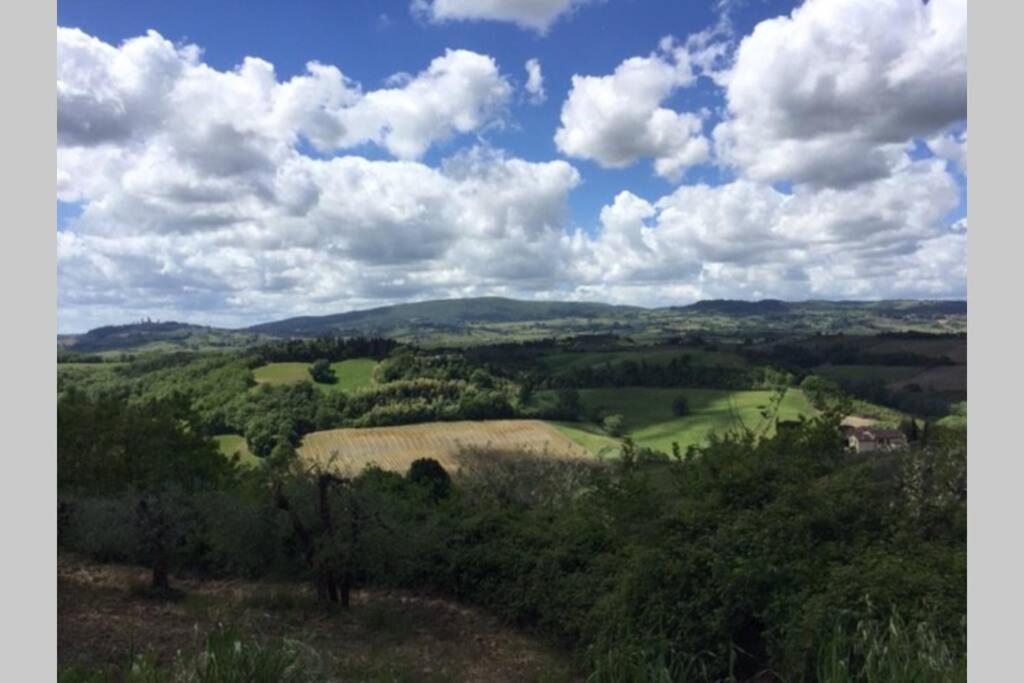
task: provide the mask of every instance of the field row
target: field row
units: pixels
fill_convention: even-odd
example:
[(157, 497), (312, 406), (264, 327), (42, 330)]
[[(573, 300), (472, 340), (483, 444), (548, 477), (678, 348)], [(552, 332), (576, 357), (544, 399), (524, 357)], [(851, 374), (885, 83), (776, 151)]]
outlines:
[(434, 458), (450, 471), (459, 469), (459, 452), (469, 448), (524, 451), (560, 458), (590, 458), (590, 452), (539, 420), (497, 420), (493, 421), (465, 421), (408, 425), (389, 427), (326, 430), (306, 435), (299, 449), (300, 457), (337, 470), (355, 474), (372, 463), (384, 469), (404, 473), (413, 461), (422, 458)]

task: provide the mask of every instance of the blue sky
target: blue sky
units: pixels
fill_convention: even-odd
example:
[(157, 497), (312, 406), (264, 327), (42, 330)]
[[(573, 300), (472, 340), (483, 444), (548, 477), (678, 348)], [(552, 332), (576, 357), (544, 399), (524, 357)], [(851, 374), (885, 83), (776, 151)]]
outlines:
[[(324, 313), (399, 300), (494, 293), (533, 298), (599, 299), (654, 305), (711, 297), (851, 298), (963, 296), (966, 264), (966, 41), (958, 0), (899, 0), (818, 2), (619, 0), (540, 0), (552, 9), (548, 19), (509, 19), (511, 0), (486, 0), (492, 16), (467, 16), (463, 0), (312, 2), (126, 2), (62, 0), (58, 7), (58, 142), (59, 320), (63, 331), (151, 316), (238, 325), (296, 313)], [(229, 121), (222, 114), (234, 104), (197, 91), (254, 56), (272, 64), (275, 87), (306, 76), (309, 61), (338, 68), (348, 98), (405, 88), (450, 50), (461, 51), (439, 68), (452, 105), (421, 113), (412, 87), (357, 116), (367, 133), (354, 137), (356, 114), (338, 113), (328, 140), (312, 141), (308, 123), (239, 122), (251, 99)], [(375, 207), (332, 196), (327, 188), (363, 159), (393, 206)], [(301, 165), (314, 184), (318, 203), (298, 222), (266, 184)], [(195, 169), (224, 166), (189, 156), (229, 139), (262, 147), (253, 168), (204, 175)], [(225, 189), (217, 205), (169, 204), (173, 183)], [(397, 184), (398, 161), (440, 185), (424, 197)], [(377, 230), (401, 243), (434, 239), (438, 248), (395, 250), (366, 240)], [(526, 90), (526, 60), (538, 60), (543, 74), (543, 102)], [(318, 113), (337, 84), (317, 80), (317, 99), (290, 105)], [(159, 48), (123, 49), (153, 30), (169, 56), (146, 62)], [(611, 78), (631, 57), (646, 60), (628, 80)], [(445, 170), (453, 158), (472, 161), (456, 183)], [(573, 76), (593, 76), (592, 89), (573, 88)], [(523, 188), (497, 206), (487, 195)], [(465, 205), (444, 205), (446, 192), (467, 197)], [(496, 235), (493, 253), (471, 246)], [(137, 91), (165, 78), (153, 94), (136, 98)], [(493, 179), (494, 188), (469, 182), (478, 175)], [(864, 107), (865, 93), (877, 96), (879, 108)], [(204, 131), (185, 141), (181, 127)], [(231, 216), (212, 231), (213, 216)]]

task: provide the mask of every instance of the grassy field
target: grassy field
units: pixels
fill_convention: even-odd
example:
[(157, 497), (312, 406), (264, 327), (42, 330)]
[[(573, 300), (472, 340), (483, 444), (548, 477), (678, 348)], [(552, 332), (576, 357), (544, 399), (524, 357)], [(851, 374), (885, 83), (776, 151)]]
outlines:
[(333, 385), (323, 385), (327, 388), (349, 392), (373, 385), (373, 372), (377, 365), (377, 361), (369, 358), (358, 358), (332, 363), (331, 367), (338, 379), (337, 383)]
[[(698, 389), (624, 388), (580, 389), (580, 397), (586, 414), (597, 412), (623, 415), (625, 432), (639, 445), (670, 453), (674, 441), (684, 450), (689, 446), (704, 442), (712, 431), (724, 432), (745, 425), (752, 429), (758, 428), (762, 420), (760, 410), (769, 404), (771, 391), (735, 391)], [(586, 423), (554, 423), (554, 428), (595, 454), (617, 443), (594, 425)], [(794, 419), (801, 415), (811, 416), (816, 412), (801, 391), (790, 389), (786, 394), (779, 412), (779, 419)], [(673, 416), (671, 408), (673, 398), (684, 394), (689, 404), (690, 414), (683, 417)]]
[(430, 423), (389, 427), (328, 430), (306, 434), (298, 451), (301, 458), (355, 474), (371, 463), (387, 470), (405, 473), (413, 461), (420, 458), (435, 458), (450, 472), (460, 468), (457, 456), (462, 448), (472, 447), (523, 450), (566, 458), (589, 458), (588, 451), (543, 422), (534, 420), (497, 420)]
[(553, 421), (548, 423), (557, 431), (583, 447), (596, 456), (601, 457), (615, 456), (621, 447), (621, 440), (609, 436), (597, 426), (589, 423), (578, 423)]
[(227, 457), (231, 457), (235, 452), (239, 454), (241, 464), (249, 466), (253, 466), (261, 464), (261, 460), (251, 453), (243, 436), (235, 434), (224, 434), (213, 436), (221, 451)]
[[(331, 365), (339, 381), (334, 384), (323, 384), (317, 385), (328, 390), (339, 390), (349, 392), (371, 385), (373, 381), (373, 371), (377, 364), (375, 360), (368, 358), (356, 358), (333, 363)], [(285, 384), (311, 380), (309, 372), (310, 363), (298, 362), (279, 362), (265, 365), (255, 369), (253, 373), (257, 383), (278, 384)]]
[(293, 383), (303, 381), (312, 381), (308, 369), (311, 364), (300, 362), (279, 362), (265, 365), (254, 369), (253, 372), (255, 379), (258, 383), (279, 384)]

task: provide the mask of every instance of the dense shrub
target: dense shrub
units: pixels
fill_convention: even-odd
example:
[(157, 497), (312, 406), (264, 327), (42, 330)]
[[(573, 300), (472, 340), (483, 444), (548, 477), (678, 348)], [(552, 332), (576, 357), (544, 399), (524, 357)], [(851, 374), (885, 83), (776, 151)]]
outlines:
[[(923, 676), (906, 680), (962, 680), (962, 619), (966, 604), (966, 453), (963, 432), (930, 427), (916, 448), (890, 453), (850, 454), (844, 450), (836, 411), (766, 438), (742, 435), (719, 438), (679, 459), (650, 457), (626, 439), (618, 461), (561, 460), (537, 454), (468, 451), (457, 456), (461, 467), (446, 486), (439, 468), (421, 461), (407, 477), (372, 468), (350, 480), (276, 467), (221, 478), (218, 487), (194, 485), (213, 476), (202, 441), (166, 414), (128, 413), (117, 402), (85, 401), (72, 394), (59, 407), (63, 545), (106, 559), (149, 561), (145, 529), (138, 525), (137, 491), (154, 484), (152, 473), (201, 474), (192, 484), (161, 493), (160, 504), (181, 568), (212, 574), (255, 576), (279, 574), (307, 580), (327, 568), (351, 586), (370, 585), (428, 590), (474, 603), (513, 623), (531, 627), (574, 649), (595, 680), (748, 679), (767, 669), (788, 681), (812, 681), (843, 668), (852, 680), (885, 680), (895, 662), (876, 663), (866, 653), (887, 651)], [(359, 419), (451, 418), (467, 393), (496, 391), (449, 379), (400, 380), (350, 397), (344, 409), (370, 395), (395, 398), (370, 407)], [(296, 388), (254, 391), (254, 401), (315, 423), (318, 392)], [(153, 464), (153, 453), (169, 463), (138, 470), (126, 452)], [(175, 468), (180, 453), (192, 453), (191, 467)], [(896, 635), (884, 636), (895, 611)]]
[(451, 487), (451, 478), (441, 464), (432, 458), (421, 458), (412, 462), (407, 474), (409, 481), (424, 488), (433, 500), (438, 500), (448, 497)]

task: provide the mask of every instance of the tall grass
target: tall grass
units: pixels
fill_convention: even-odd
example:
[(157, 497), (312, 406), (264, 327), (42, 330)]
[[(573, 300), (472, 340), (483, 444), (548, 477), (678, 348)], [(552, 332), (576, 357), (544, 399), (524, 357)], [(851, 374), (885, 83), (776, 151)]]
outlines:
[[(895, 611), (886, 619), (862, 620), (852, 625), (839, 622), (817, 650), (814, 681), (818, 683), (965, 683), (967, 679), (966, 654), (966, 618), (961, 622), (959, 635), (951, 640), (943, 638), (932, 624), (925, 622), (910, 623)], [(665, 637), (646, 643), (626, 636), (609, 648), (589, 651), (585, 664), (591, 672), (586, 683), (634, 683), (640, 681), (655, 683), (737, 683), (744, 679), (737, 679), (730, 661), (730, 673), (723, 678), (712, 675), (712, 654), (680, 655)], [(795, 680), (771, 674), (770, 678), (755, 677), (756, 680)]]
[(712, 680), (707, 666), (710, 655), (681, 656), (674, 651), (667, 639), (660, 638), (651, 643), (645, 644), (640, 641), (626, 637), (609, 648), (598, 651), (592, 648), (587, 654), (586, 663), (591, 673), (586, 679), (587, 683), (634, 683), (641, 681), (652, 683), (672, 683), (707, 682)]
[(59, 678), (60, 683), (108, 683), (122, 680), (126, 683), (304, 683), (321, 680), (316, 673), (319, 669), (318, 662), (310, 660), (294, 641), (282, 640), (263, 645), (254, 640), (245, 641), (232, 629), (220, 627), (209, 634), (196, 653), (179, 653), (170, 664), (161, 664), (152, 654), (143, 654), (132, 657), (125, 671), (120, 674), (73, 669), (62, 672)]
[(960, 637), (950, 642), (940, 637), (932, 625), (924, 622), (910, 623), (895, 612), (886, 620), (862, 620), (852, 627), (837, 624), (830, 637), (823, 642), (817, 657), (817, 680), (823, 683), (961, 683), (967, 681), (966, 650), (966, 619), (960, 623)]

